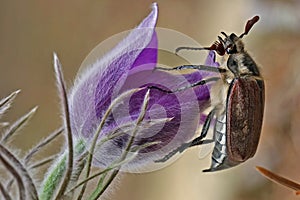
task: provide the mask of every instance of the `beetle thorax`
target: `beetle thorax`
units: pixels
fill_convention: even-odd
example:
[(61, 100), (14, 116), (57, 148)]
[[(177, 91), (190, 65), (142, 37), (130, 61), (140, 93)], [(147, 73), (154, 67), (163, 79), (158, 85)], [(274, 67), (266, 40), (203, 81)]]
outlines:
[(224, 80), (221, 79), (218, 81), (212, 86), (211, 91), (211, 106), (215, 108), (216, 108), (217, 112), (216, 115), (218, 116), (224, 113), (226, 108), (226, 100), (229, 87), (229, 84), (225, 83), (224, 85)]

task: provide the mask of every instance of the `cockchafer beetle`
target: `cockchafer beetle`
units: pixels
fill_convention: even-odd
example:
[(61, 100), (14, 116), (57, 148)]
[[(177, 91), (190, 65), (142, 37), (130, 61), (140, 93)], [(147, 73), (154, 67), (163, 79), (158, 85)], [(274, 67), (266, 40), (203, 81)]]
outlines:
[(193, 69), (220, 72), (221, 77), (212, 77), (205, 80), (201, 80), (193, 85), (178, 89), (175, 91), (168, 91), (154, 86), (152, 87), (169, 93), (179, 92), (188, 88), (204, 84), (208, 82), (215, 82), (211, 89), (211, 103), (212, 109), (208, 115), (202, 129), (200, 136), (187, 143), (184, 143), (179, 147), (171, 152), (163, 158), (155, 162), (164, 162), (177, 153), (181, 152), (190, 147), (200, 145), (206, 142), (205, 138), (207, 134), (211, 122), (214, 117), (216, 118), (214, 128), (214, 141), (215, 143), (212, 155), (211, 168), (203, 170), (205, 172), (223, 170), (237, 165), (244, 162), (254, 156), (258, 145), (262, 126), (264, 107), (264, 94), (265, 96), (264, 82), (256, 63), (244, 48), (242, 40), (243, 36), (248, 34), (253, 25), (260, 19), (256, 16), (246, 22), (244, 33), (239, 36), (233, 33), (228, 36), (225, 32), (220, 32), (225, 38), (218, 36), (218, 41), (209, 47), (198, 48), (188, 47), (180, 47), (176, 49), (176, 53), (181, 50), (213, 50), (221, 56), (228, 54), (228, 59), (225, 67), (215, 67), (200, 65), (185, 65), (173, 68), (157, 68), (161, 70), (172, 70)]

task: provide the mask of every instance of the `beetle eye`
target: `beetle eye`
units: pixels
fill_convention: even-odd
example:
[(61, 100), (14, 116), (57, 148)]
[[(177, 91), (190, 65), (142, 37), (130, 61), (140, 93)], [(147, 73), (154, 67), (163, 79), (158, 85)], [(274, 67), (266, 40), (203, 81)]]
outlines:
[(232, 50), (232, 44), (231, 44), (227, 46), (226, 51), (229, 52)]
[(231, 44), (229, 44), (226, 49), (227, 53), (229, 54), (236, 53), (236, 49), (235, 45)]

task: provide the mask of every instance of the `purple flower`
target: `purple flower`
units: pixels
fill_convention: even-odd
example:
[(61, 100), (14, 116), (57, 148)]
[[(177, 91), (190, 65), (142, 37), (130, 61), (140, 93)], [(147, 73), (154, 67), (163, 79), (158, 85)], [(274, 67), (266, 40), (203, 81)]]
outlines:
[[(119, 158), (126, 146), (134, 127), (135, 122), (141, 113), (141, 109), (147, 90), (147, 86), (156, 86), (167, 89), (174, 90), (179, 87), (185, 86), (198, 81), (211, 74), (207, 72), (199, 71), (186, 75), (173, 74), (157, 70), (153, 70), (157, 65), (158, 41), (155, 29), (158, 13), (157, 4), (153, 4), (152, 12), (141, 22), (139, 26), (132, 30), (129, 35), (106, 55), (84, 70), (77, 78), (69, 95), (70, 113), (72, 131), (77, 139), (84, 139), (88, 145), (95, 133), (102, 119), (104, 114), (114, 99), (118, 98), (123, 93), (134, 88), (142, 88), (128, 97), (122, 99), (122, 103), (114, 106), (111, 114), (105, 119), (105, 123), (101, 131), (98, 139), (99, 141), (109, 135), (124, 132), (117, 137), (106, 142), (99, 146), (94, 153), (94, 159), (93, 164), (97, 166), (106, 167), (110, 165)], [(209, 104), (209, 86), (204, 85), (191, 89), (176, 93), (170, 94), (154, 89), (150, 90), (150, 96), (143, 121), (138, 128), (138, 132), (134, 139), (133, 146), (142, 146), (148, 143), (153, 144), (140, 150), (135, 158), (127, 164), (122, 167), (122, 170), (127, 170), (131, 171), (140, 170), (147, 166), (155, 160), (160, 158), (182, 143), (191, 139), (194, 135), (198, 127), (201, 113)], [(219, 66), (215, 61), (215, 56), (214, 52), (210, 52), (206, 62), (207, 65), (214, 66)]]

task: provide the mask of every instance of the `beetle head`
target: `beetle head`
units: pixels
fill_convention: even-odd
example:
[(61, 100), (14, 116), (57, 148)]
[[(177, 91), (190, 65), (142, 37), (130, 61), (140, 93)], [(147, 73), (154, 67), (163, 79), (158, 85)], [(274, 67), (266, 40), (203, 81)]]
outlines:
[(241, 52), (244, 50), (244, 45), (242, 41), (243, 36), (248, 34), (248, 33), (256, 22), (259, 20), (259, 16), (254, 16), (253, 18), (247, 21), (244, 32), (239, 36), (235, 35), (237, 34), (231, 33), (228, 37), (225, 32), (220, 32), (225, 36), (224, 40), (222, 37), (218, 36), (218, 41), (214, 42), (210, 47), (194, 48), (188, 47), (180, 47), (176, 49), (176, 53), (177, 53), (181, 50), (215, 50), (218, 55), (222, 56), (226, 53), (229, 54), (233, 54)]
[(218, 36), (218, 41), (217, 41), (210, 47), (205, 49), (214, 50), (215, 50), (218, 54), (222, 56), (226, 53), (229, 54), (233, 54), (241, 52), (244, 50), (244, 45), (241, 39), (242, 39), (244, 35), (247, 35), (255, 23), (259, 20), (259, 16), (254, 16), (252, 19), (248, 20), (245, 26), (245, 28), (244, 33), (243, 33), (239, 36), (238, 36), (234, 33), (232, 33), (228, 36), (225, 32), (221, 32), (222, 35), (226, 37), (223, 39), (222, 37)]
[(241, 52), (244, 50), (244, 46), (241, 40), (236, 34), (232, 33), (231, 33), (229, 37), (225, 32), (220, 32), (225, 36), (224, 40), (223, 38), (219, 36), (218, 38), (220, 43), (223, 45), (224, 49), (225, 50), (227, 54), (233, 54)]

